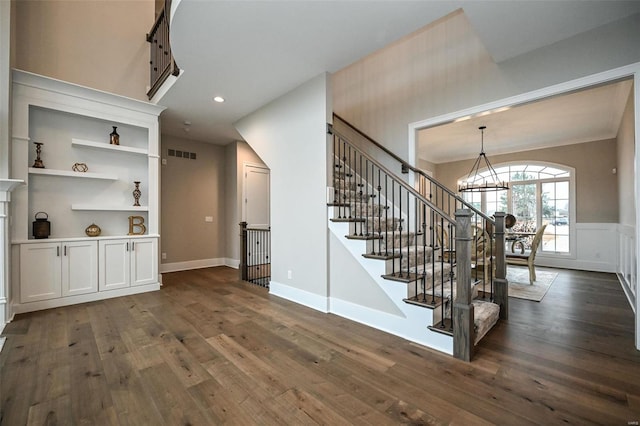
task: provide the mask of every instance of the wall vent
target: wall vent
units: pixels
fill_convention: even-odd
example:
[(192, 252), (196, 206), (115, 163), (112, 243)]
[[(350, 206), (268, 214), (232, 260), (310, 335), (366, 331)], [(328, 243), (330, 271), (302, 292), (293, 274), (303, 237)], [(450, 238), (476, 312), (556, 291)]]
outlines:
[(196, 160), (197, 156), (197, 154), (193, 152), (190, 152), (172, 149), (168, 149), (168, 153), (167, 151), (168, 156), (172, 156), (182, 158)]

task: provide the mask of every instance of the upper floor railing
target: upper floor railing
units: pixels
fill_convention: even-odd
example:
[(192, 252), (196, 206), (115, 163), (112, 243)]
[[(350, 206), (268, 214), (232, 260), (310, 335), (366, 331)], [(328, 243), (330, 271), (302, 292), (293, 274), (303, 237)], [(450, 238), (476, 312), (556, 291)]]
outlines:
[(147, 34), (146, 38), (150, 45), (150, 88), (146, 95), (151, 99), (169, 75), (178, 75), (180, 70), (176, 64), (171, 51), (169, 36), (169, 17), (171, 4), (171, 0), (166, 0), (164, 6), (158, 15), (151, 31)]

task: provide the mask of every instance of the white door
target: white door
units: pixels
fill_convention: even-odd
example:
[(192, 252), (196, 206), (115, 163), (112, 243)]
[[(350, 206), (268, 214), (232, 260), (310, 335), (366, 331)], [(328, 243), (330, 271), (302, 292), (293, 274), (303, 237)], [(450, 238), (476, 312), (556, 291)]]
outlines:
[(130, 244), (129, 239), (120, 239), (118, 240), (101, 240), (99, 246), (99, 290), (102, 291), (129, 287), (130, 277)]
[(131, 239), (131, 285), (133, 286), (157, 283), (157, 240), (154, 238), (147, 238), (143, 239)]
[(243, 221), (247, 222), (247, 227), (260, 228), (268, 228), (270, 225), (270, 170), (263, 166), (245, 164), (244, 169), (244, 196)]
[(20, 302), (24, 303), (61, 297), (61, 245), (58, 243), (37, 243), (33, 244), (22, 244), (20, 247)]
[(76, 242), (66, 242), (62, 244), (62, 296), (68, 296), (97, 292), (98, 288), (98, 245), (97, 241), (78, 241)]

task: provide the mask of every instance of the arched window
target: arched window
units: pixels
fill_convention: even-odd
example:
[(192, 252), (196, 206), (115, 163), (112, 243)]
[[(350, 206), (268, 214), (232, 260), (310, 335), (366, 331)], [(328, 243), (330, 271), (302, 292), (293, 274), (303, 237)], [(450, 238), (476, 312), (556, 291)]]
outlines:
[[(509, 231), (525, 234), (533, 234), (542, 224), (547, 224), (541, 246), (542, 252), (569, 255), (572, 251), (571, 243), (574, 234), (575, 200), (574, 170), (569, 167), (547, 163), (529, 162), (498, 165), (495, 169), (500, 179), (509, 182), (510, 191), (468, 192), (462, 194), (463, 198), (490, 216), (498, 210), (513, 214), (517, 220), (516, 225)], [(458, 183), (465, 181), (469, 176), (464, 176)], [(484, 171), (479, 173), (480, 177), (489, 172)]]

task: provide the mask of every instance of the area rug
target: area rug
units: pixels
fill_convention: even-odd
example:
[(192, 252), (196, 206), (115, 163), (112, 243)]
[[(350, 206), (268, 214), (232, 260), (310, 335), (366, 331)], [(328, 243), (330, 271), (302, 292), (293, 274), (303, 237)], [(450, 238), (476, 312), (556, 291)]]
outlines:
[(509, 283), (509, 296), (512, 297), (540, 302), (546, 294), (558, 274), (557, 272), (546, 271), (536, 268), (536, 279), (532, 286), (529, 282), (529, 272), (527, 267), (507, 265), (507, 279)]

